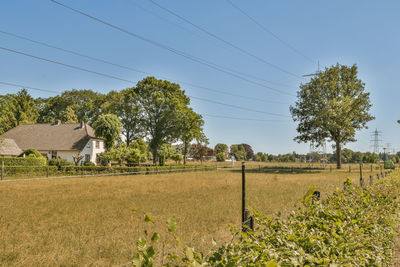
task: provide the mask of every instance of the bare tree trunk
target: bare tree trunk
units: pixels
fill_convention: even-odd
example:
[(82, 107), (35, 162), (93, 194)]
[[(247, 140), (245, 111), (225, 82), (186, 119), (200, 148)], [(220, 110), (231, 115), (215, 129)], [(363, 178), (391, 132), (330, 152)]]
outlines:
[(157, 163), (158, 157), (157, 148), (154, 148), (152, 149), (153, 153), (153, 164), (156, 165)]
[(342, 156), (341, 153), (341, 146), (340, 142), (336, 142), (336, 146), (337, 162), (337, 169), (341, 169), (342, 166), (341, 165)]
[(188, 145), (187, 142), (184, 142), (183, 157), (184, 165), (186, 165), (187, 150)]

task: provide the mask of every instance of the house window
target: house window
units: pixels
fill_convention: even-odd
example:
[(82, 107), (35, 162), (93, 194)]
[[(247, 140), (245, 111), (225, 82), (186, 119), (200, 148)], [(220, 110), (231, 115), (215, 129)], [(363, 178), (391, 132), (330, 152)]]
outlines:
[(85, 162), (90, 162), (90, 154), (85, 154)]
[(57, 151), (51, 151), (51, 157), (52, 159), (57, 158)]
[(99, 149), (100, 147), (100, 141), (96, 141), (95, 147), (97, 148), (95, 149)]

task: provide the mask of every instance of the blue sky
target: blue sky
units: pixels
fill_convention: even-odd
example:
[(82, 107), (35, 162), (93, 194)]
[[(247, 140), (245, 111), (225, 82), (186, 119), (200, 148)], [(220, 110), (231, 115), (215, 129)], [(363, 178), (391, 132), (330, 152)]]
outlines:
[[(313, 61), (307, 59), (287, 47), (229, 5), (226, 0), (172, 1), (161, 0), (157, 2), (210, 32), (242, 49), (295, 75), (290, 75), (242, 53), (187, 24), (146, 0), (59, 0), (66, 4), (167, 46), (236, 71), (252, 75), (251, 82), (236, 78), (157, 47), (65, 9), (47, 0), (34, 1), (22, 0), (3, 0), (0, 4), (0, 31), (5, 31), (153, 74), (157, 77), (168, 78), (214, 89), (255, 98), (249, 99), (216, 93), (186, 84), (180, 84), (188, 95), (271, 113), (289, 115), (289, 106), (294, 103), (299, 84), (309, 81), (301, 75), (316, 72), (318, 60), (322, 68), (338, 63), (350, 65), (358, 64), (359, 76), (366, 84), (366, 90), (371, 92), (372, 112), (376, 119), (368, 124), (369, 129), (357, 133), (358, 142), (346, 145), (353, 150), (370, 151), (370, 133), (376, 128), (383, 132), (383, 143), (392, 143), (391, 147), (400, 150), (400, 126), (395, 123), (400, 117), (398, 105), (400, 94), (398, 87), (400, 37), (398, 33), (400, 1), (319, 1), (293, 1), (231, 0), (260, 23)], [(0, 49), (0, 81), (20, 84), (49, 90), (90, 89), (104, 93), (133, 86), (146, 75), (75, 56), (8, 36), (0, 32), (0, 46), (119, 77), (134, 83), (112, 79), (76, 70), (8, 52)], [(296, 134), (296, 126), (290, 117), (280, 117), (218, 105), (193, 98), (191, 104), (197, 113), (204, 114), (206, 134), (212, 146), (220, 142), (229, 144), (248, 143), (256, 150), (268, 153), (307, 152), (310, 146), (292, 141)], [(17, 92), (20, 88), (0, 84), (0, 94)], [(29, 90), (34, 97), (47, 97), (55, 94)], [(211, 117), (213, 115), (241, 118), (245, 120)], [(283, 95), (266, 87), (289, 93)]]

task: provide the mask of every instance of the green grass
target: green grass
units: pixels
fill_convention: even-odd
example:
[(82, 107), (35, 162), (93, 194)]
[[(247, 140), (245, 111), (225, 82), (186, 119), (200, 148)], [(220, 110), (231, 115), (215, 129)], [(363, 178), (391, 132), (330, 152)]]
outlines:
[[(149, 215), (157, 222), (153, 227), (162, 234), (166, 232), (165, 221), (174, 216), (178, 224), (177, 234), (185, 243), (205, 251), (210, 248), (212, 236), (221, 244), (230, 238), (228, 224), (239, 226), (241, 217), (241, 174), (239, 170), (224, 169), (217, 171), (126, 176), (9, 182), (0, 183), (0, 266), (22, 266), (61, 265), (66, 266), (89, 265), (101, 266), (118, 265), (129, 262), (133, 254), (137, 238), (144, 234), (143, 212)], [(322, 197), (343, 185), (345, 178), (349, 176), (357, 183), (359, 174), (355, 172), (349, 173), (345, 171), (333, 172), (328, 171), (307, 173), (275, 172), (258, 173), (249, 171), (246, 176), (247, 182), (247, 205), (269, 215), (280, 211), (287, 214), (302, 197), (311, 185), (316, 185), (322, 193)], [(167, 250), (175, 246), (175, 241), (170, 240), (167, 245)], [(136, 207), (139, 212), (133, 213), (129, 207)]]

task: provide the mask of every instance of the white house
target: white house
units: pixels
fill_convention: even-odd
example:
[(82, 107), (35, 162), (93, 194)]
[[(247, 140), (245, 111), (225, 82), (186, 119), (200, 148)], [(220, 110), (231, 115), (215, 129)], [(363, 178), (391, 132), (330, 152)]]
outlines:
[(95, 136), (93, 128), (89, 125), (83, 122), (79, 123), (69, 123), (63, 124), (59, 119), (55, 123), (49, 124), (28, 124), (20, 125), (8, 131), (0, 136), (0, 138), (9, 139), (13, 139), (19, 148), (23, 150), (30, 148), (35, 148), (45, 157), (49, 159), (59, 157), (74, 163), (73, 156), (76, 155), (82, 155), (84, 162), (92, 162), (96, 164), (99, 162), (97, 155), (105, 151), (104, 147), (104, 143), (102, 139)]

